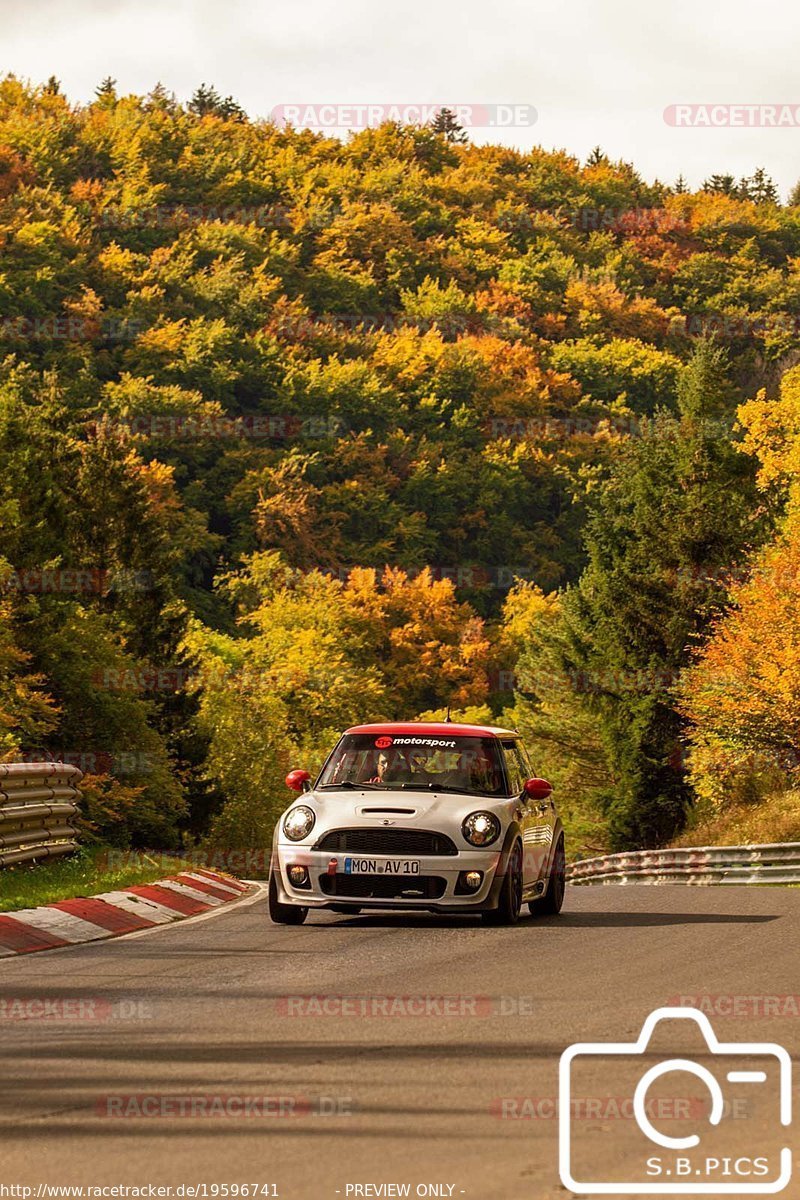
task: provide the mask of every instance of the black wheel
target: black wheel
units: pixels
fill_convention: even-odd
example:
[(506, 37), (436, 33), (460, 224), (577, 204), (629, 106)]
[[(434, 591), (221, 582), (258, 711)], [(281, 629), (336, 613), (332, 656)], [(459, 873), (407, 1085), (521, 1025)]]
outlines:
[(558, 915), (562, 909), (565, 893), (565, 871), (566, 867), (564, 839), (561, 835), (555, 850), (547, 888), (543, 896), (539, 899), (529, 904), (529, 910), (533, 916)]
[(303, 924), (308, 914), (308, 908), (304, 907), (284, 904), (279, 901), (275, 872), (271, 870), (269, 879), (268, 898), (269, 915), (273, 923), (288, 925), (299, 925)]
[(356, 915), (361, 913), (361, 907), (342, 904), (330, 904), (330, 910), (339, 914), (350, 915)]
[(490, 925), (515, 925), (519, 920), (522, 904), (523, 883), (522, 870), (522, 852), (518, 842), (511, 854), (500, 893), (499, 903), (497, 909), (487, 911), (481, 914), (483, 922)]

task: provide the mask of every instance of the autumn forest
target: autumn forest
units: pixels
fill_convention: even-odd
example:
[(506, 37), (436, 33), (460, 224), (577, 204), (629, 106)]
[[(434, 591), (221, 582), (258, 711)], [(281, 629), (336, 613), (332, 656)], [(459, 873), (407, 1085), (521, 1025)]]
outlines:
[(89, 105), (72, 104), (55, 79), (37, 86), (7, 75), (0, 86), (0, 756), (8, 761), (61, 757), (85, 771), (84, 835), (115, 847), (265, 846), (288, 794), (282, 780), (290, 767), (318, 768), (340, 730), (359, 721), (444, 715), (514, 726), (525, 735), (538, 770), (555, 784), (574, 854), (693, 840), (800, 840), (800, 192), (783, 201), (761, 169), (738, 181), (711, 164), (702, 188), (646, 179), (598, 149), (583, 163), (566, 153), (472, 145), (454, 122), (366, 129), (345, 140), (255, 120), (206, 85), (185, 105), (159, 84), (146, 96), (122, 95), (108, 78)]

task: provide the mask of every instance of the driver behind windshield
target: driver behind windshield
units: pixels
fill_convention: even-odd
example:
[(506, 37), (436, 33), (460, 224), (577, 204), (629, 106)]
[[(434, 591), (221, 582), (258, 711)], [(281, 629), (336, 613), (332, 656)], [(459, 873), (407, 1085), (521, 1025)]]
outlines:
[(384, 750), (378, 754), (376, 770), (376, 774), (367, 781), (374, 784), (384, 784), (389, 782), (387, 775), (389, 768), (389, 756)]
[(407, 783), (413, 778), (407, 762), (402, 754), (396, 751), (381, 750), (376, 757), (375, 773), (366, 781), (372, 784), (390, 786), (395, 783)]

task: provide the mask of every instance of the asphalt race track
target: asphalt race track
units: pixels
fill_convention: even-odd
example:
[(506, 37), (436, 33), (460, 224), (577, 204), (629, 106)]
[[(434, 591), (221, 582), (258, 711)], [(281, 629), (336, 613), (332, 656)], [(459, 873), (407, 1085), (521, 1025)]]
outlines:
[[(472, 918), (312, 915), (302, 929), (270, 925), (265, 899), (142, 936), (0, 961), (2, 1176), (7, 1184), (274, 1184), (282, 1200), (346, 1197), (348, 1185), (403, 1183), (440, 1185), (440, 1195), (541, 1200), (568, 1197), (557, 1178), (557, 1125), (546, 1103), (557, 1095), (559, 1055), (572, 1041), (635, 1040), (648, 1013), (682, 996), (745, 997), (743, 1012), (712, 1018), (719, 1036), (730, 1041), (780, 1041), (794, 1057), (800, 1049), (800, 1016), (760, 1014), (761, 996), (786, 997), (799, 992), (800, 889), (651, 887), (570, 887), (561, 918), (526, 919), (513, 929), (484, 928)], [(601, 1152), (618, 1163), (629, 1153), (630, 1121), (610, 1120)], [(189, 1097), (240, 1107), (225, 1114), (185, 1115)], [(778, 1127), (765, 1125), (747, 1134), (772, 1149), (785, 1141)], [(516, 1117), (516, 1097), (537, 1100), (536, 1119)], [(260, 1111), (244, 1111), (246, 1097), (269, 1098)], [(783, 1195), (800, 1196), (797, 1183)]]

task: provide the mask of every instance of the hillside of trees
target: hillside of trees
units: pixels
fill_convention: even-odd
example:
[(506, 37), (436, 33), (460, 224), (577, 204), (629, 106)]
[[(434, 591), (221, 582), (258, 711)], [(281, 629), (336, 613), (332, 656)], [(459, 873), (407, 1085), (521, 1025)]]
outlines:
[(542, 774), (553, 776), (575, 851), (661, 844), (697, 826), (725, 832), (726, 816), (780, 813), (780, 833), (799, 837), (800, 645), (796, 571), (800, 563), (800, 195), (783, 206), (763, 170), (740, 182), (713, 170), (701, 191), (643, 180), (632, 166), (595, 151), (585, 165), (566, 153), (471, 145), (448, 119), (432, 127), (380, 126), (342, 140), (253, 120), (205, 84), (185, 106), (158, 84), (148, 96), (124, 96), (106, 79), (90, 105), (72, 105), (55, 79), (36, 87), (8, 75), (0, 84), (0, 749), (3, 759), (63, 757), (87, 771), (85, 833), (116, 846), (265, 846), (288, 794), (282, 780), (291, 766), (317, 767), (341, 728), (359, 721), (444, 713), (514, 724), (525, 733)]

